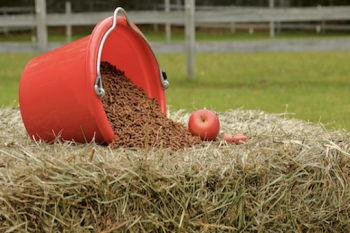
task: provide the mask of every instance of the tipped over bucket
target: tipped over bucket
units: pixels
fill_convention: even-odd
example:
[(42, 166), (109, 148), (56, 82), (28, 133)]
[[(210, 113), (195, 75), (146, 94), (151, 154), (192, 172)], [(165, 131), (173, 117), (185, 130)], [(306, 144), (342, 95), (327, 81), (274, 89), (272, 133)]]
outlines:
[[(110, 143), (114, 137), (114, 133), (109, 123), (103, 107), (101, 99), (104, 95), (103, 85), (100, 73), (100, 61), (106, 61), (123, 71), (138, 87), (142, 87), (150, 98), (157, 98), (162, 112), (166, 114), (166, 104), (164, 90), (169, 86), (165, 74), (161, 69), (158, 61), (147, 40), (136, 26), (130, 22), (126, 13), (122, 8), (116, 8), (113, 17), (106, 18), (96, 25), (91, 35), (36, 57), (28, 63), (22, 74), (19, 89), (19, 100), (21, 113), (24, 124), (28, 133), (33, 140), (54, 141), (59, 135), (62, 140), (81, 142), (94, 140), (99, 143), (105, 142)], [(124, 17), (116, 16), (119, 11), (123, 13)]]

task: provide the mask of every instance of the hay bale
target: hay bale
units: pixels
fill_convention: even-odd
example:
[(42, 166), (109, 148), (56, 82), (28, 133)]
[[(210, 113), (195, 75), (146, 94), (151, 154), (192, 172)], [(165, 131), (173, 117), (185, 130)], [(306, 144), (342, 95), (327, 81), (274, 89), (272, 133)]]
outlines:
[[(18, 109), (4, 108), (0, 110), (0, 231), (57, 232), (91, 232), (155, 232), (181, 231), (186, 232), (212, 231), (219, 232), (237, 231), (250, 232), (350, 232), (350, 191), (349, 187), (350, 171), (349, 133), (343, 130), (326, 130), (322, 124), (314, 124), (296, 119), (291, 119), (285, 114), (270, 114), (265, 112), (239, 109), (218, 113), (221, 124), (221, 130), (217, 142), (205, 142), (190, 149), (171, 152), (156, 148), (146, 149), (133, 148), (112, 150), (92, 142), (88, 144), (62, 143), (58, 141), (53, 146), (41, 142), (33, 143), (26, 134)], [(223, 143), (222, 136), (226, 133), (244, 133), (248, 138), (246, 143), (238, 145)], [(168, 111), (168, 117), (186, 125), (190, 115), (182, 111)]]

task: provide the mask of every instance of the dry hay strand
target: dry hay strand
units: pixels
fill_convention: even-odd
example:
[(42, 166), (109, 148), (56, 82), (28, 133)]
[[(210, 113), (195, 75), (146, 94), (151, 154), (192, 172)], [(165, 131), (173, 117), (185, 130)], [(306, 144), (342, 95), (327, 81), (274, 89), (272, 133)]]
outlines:
[[(7, 232), (208, 232), (350, 232), (350, 191), (349, 187), (350, 171), (349, 132), (340, 129), (326, 130), (322, 124), (315, 124), (288, 117), (288, 114), (270, 114), (265, 112), (239, 109), (218, 113), (221, 124), (221, 130), (217, 142), (205, 142), (189, 149), (172, 152), (157, 148), (120, 148), (112, 150), (108, 147), (98, 145), (93, 142), (86, 144), (58, 141), (53, 146), (40, 142), (33, 143), (26, 134), (18, 109), (4, 107), (0, 112), (0, 231)], [(222, 138), (225, 133), (239, 133), (247, 135), (247, 142), (239, 145), (223, 143)], [(168, 117), (185, 125), (191, 115), (183, 111), (168, 111)]]

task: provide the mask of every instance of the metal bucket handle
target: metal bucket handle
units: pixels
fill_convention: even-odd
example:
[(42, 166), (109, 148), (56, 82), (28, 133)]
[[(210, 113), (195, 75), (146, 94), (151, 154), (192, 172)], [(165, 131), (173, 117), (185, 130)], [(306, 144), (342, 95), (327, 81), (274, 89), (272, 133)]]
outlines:
[(167, 77), (165, 72), (161, 69), (159, 62), (157, 58), (148, 41), (144, 35), (134, 27), (128, 17), (126, 12), (123, 8), (119, 7), (115, 9), (113, 19), (113, 23), (112, 27), (108, 30), (102, 39), (99, 49), (98, 53), (97, 64), (97, 78), (96, 78), (94, 87), (95, 91), (99, 98), (101, 98), (105, 96), (105, 91), (103, 87), (100, 70), (100, 66), (101, 60), (102, 50), (107, 37), (110, 33), (112, 31), (115, 29), (117, 21), (117, 15), (119, 11), (121, 11), (125, 17), (130, 28), (143, 38), (151, 50), (155, 58), (159, 68), (160, 77), (163, 88), (163, 89), (167, 89), (169, 86), (169, 82), (167, 81)]

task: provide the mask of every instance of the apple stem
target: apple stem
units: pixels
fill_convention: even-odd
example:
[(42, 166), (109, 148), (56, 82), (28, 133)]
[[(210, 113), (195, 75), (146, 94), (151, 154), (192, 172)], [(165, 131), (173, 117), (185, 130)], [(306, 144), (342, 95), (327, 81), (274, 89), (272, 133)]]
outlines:
[(205, 120), (201, 114), (200, 116), (202, 120), (203, 123)]

